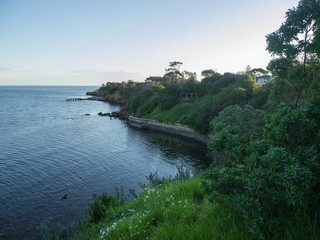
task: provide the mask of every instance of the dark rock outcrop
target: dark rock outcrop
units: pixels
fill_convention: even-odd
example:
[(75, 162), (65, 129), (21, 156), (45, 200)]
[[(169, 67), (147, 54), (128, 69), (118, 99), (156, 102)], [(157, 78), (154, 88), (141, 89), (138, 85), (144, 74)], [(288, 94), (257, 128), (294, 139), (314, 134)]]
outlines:
[(120, 118), (119, 117), (119, 112), (112, 112), (110, 115), (110, 117)]
[(93, 96), (102, 97), (101, 92), (98, 90), (97, 90), (90, 92), (86, 92), (86, 96), (87, 95)]
[(103, 116), (107, 116), (111, 114), (107, 113), (104, 113), (100, 112), (96, 115)]

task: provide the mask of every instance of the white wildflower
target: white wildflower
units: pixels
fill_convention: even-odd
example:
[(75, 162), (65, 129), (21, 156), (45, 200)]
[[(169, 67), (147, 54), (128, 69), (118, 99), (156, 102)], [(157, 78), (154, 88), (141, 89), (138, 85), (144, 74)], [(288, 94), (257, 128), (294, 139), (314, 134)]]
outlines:
[(155, 191), (155, 189), (153, 187), (152, 189), (148, 189), (147, 191), (149, 195), (150, 193)]

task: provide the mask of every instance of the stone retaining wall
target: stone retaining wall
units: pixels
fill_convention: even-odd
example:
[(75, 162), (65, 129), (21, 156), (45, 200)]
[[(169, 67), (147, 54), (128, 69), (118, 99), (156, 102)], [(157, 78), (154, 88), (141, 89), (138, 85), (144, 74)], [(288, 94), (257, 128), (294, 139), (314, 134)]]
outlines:
[(161, 123), (155, 120), (149, 119), (139, 118), (131, 116), (129, 116), (127, 121), (129, 125), (135, 127), (143, 129), (147, 129), (152, 130), (159, 131), (182, 136), (195, 139), (195, 140), (206, 143), (211, 139), (210, 137), (199, 133), (193, 129), (189, 128), (189, 127), (178, 124), (173, 124)]

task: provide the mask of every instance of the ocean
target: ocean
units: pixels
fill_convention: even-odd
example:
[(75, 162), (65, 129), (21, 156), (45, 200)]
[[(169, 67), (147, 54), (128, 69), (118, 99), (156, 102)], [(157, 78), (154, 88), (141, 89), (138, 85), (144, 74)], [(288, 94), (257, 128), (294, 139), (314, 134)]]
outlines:
[[(160, 176), (174, 176), (177, 172), (177, 166), (182, 166), (192, 172), (207, 165), (210, 160), (205, 155), (207, 147), (191, 140), (156, 132), (144, 131), (129, 127), (124, 120), (98, 116), (98, 112), (111, 112), (119, 110), (119, 106), (115, 106), (105, 102), (95, 101), (81, 101), (67, 102), (66, 98), (77, 97), (85, 97), (85, 93), (99, 87), (61, 86), (0, 86), (0, 234), (8, 239), (39, 239), (38, 226), (42, 223), (47, 223), (51, 222), (66, 225), (82, 216), (87, 206), (93, 199), (93, 194), (99, 194), (104, 193), (115, 194), (115, 188), (123, 187), (128, 196), (130, 188), (137, 192), (141, 191), (140, 184), (148, 184), (146, 176), (157, 171)], [(67, 193), (67, 199), (61, 199)]]

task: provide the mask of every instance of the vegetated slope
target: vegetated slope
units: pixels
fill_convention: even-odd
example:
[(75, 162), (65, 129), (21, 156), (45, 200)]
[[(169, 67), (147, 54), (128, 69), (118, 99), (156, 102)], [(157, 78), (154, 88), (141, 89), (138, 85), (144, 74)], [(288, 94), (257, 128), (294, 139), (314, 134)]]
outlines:
[(156, 78), (152, 81), (147, 81), (144, 83), (136, 83), (131, 81), (120, 83), (108, 83), (99, 90), (106, 99), (112, 99), (113, 95), (121, 96), (122, 101), (127, 100), (126, 110), (131, 114), (138, 116), (155, 119), (162, 122), (179, 123), (195, 129), (203, 133), (207, 133), (210, 129), (209, 122), (222, 110), (228, 106), (236, 104), (242, 106), (250, 104), (256, 108), (261, 109), (267, 102), (270, 90), (266, 85), (257, 84), (254, 77), (246, 74), (238, 74), (226, 73), (222, 75), (218, 73), (215, 73), (210, 76), (204, 78), (199, 82), (193, 79), (178, 78), (166, 84), (166, 76)]

